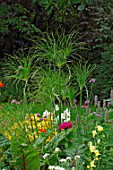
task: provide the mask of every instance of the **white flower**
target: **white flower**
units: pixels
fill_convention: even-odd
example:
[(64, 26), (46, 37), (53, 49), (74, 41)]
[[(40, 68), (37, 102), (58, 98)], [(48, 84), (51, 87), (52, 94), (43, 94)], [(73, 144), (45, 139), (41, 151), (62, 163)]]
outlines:
[(54, 170), (54, 166), (51, 166), (51, 165), (47, 168), (50, 170)]
[(70, 121), (70, 116), (71, 118), (70, 114), (70, 110), (68, 108), (64, 111), (65, 117), (65, 118), (67, 122)]
[(57, 153), (61, 151), (61, 150), (57, 147), (54, 152)]
[(57, 105), (55, 105), (55, 111), (58, 111), (59, 110), (59, 106)]
[(57, 166), (53, 168), (55, 169), (53, 170), (65, 170), (63, 167)]
[(66, 115), (63, 113), (61, 113), (61, 120), (65, 120), (66, 119)]
[(75, 170), (75, 167), (72, 167), (72, 170)]
[(67, 160), (71, 161), (71, 157), (66, 157), (66, 161)]
[(74, 158), (76, 161), (76, 158), (80, 159), (80, 155), (76, 155)]
[(42, 157), (45, 159), (50, 155), (47, 153)]
[(49, 113), (46, 109), (43, 113), (43, 117), (47, 117), (47, 119), (50, 115), (50, 111)]
[(61, 163), (66, 162), (66, 159), (62, 159), (64, 158), (60, 159), (60, 161)]

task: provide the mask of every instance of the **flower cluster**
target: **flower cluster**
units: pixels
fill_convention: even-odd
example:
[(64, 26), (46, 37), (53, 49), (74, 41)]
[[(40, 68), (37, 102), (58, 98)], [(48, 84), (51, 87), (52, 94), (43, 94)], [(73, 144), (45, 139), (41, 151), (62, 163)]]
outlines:
[(97, 125), (95, 129), (95, 130), (92, 131), (92, 135), (94, 139), (94, 143), (96, 144), (92, 145), (94, 144), (90, 141), (89, 143), (88, 141), (88, 145), (90, 152), (91, 156), (92, 154), (90, 161), (88, 166), (87, 164), (87, 169), (93, 170), (94, 167), (95, 169), (98, 160), (99, 160), (101, 156), (98, 146), (99, 145), (101, 141), (100, 138), (97, 138), (97, 135), (103, 131), (104, 129), (102, 126), (98, 125)]

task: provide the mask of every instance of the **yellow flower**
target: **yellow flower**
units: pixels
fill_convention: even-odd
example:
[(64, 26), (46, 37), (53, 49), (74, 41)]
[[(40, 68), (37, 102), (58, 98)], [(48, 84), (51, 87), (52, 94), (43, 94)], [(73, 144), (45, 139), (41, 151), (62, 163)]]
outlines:
[(95, 160), (99, 160), (98, 156), (97, 158), (96, 156)]
[(96, 148), (96, 146), (93, 146), (93, 145), (89, 147), (90, 151), (91, 152), (95, 152)]
[(100, 155), (99, 150), (95, 150), (94, 152), (96, 157)]
[(92, 132), (94, 138), (96, 134), (97, 136), (97, 134), (96, 130), (93, 130)]
[(103, 131), (103, 127), (99, 125), (98, 124), (97, 129), (99, 132)]
[(97, 141), (97, 144), (99, 144), (101, 140), (99, 138)]
[(88, 146), (92, 146), (92, 142), (90, 142), (92, 141), (88, 142)]
[(88, 164), (87, 166), (88, 170), (90, 167)]
[(29, 135), (30, 142), (31, 141), (35, 140), (34, 139), (34, 136), (33, 135)]
[(90, 166), (91, 168), (96, 167), (94, 163), (94, 160), (90, 162)]

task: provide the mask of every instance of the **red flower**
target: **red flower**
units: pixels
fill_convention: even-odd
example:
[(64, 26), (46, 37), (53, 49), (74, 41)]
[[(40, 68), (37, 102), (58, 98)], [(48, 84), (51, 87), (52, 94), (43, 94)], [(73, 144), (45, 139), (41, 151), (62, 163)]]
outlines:
[(5, 86), (2, 82), (1, 80), (0, 83), (0, 87), (1, 89), (4, 85)]
[(43, 132), (46, 133), (46, 129), (40, 129), (39, 132)]
[(60, 130), (64, 129), (68, 129), (72, 127), (72, 126), (71, 122), (64, 122), (60, 124), (58, 128)]

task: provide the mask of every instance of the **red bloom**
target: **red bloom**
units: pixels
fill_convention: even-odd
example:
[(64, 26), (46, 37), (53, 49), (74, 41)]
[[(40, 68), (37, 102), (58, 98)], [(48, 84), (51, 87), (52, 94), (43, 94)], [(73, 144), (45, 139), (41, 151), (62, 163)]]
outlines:
[(60, 130), (64, 129), (68, 129), (72, 127), (72, 126), (71, 122), (64, 122), (60, 124), (58, 128)]
[(43, 132), (46, 133), (46, 129), (40, 129), (39, 132)]
[(1, 89), (4, 85), (5, 86), (2, 82), (1, 80), (0, 83), (0, 87)]

